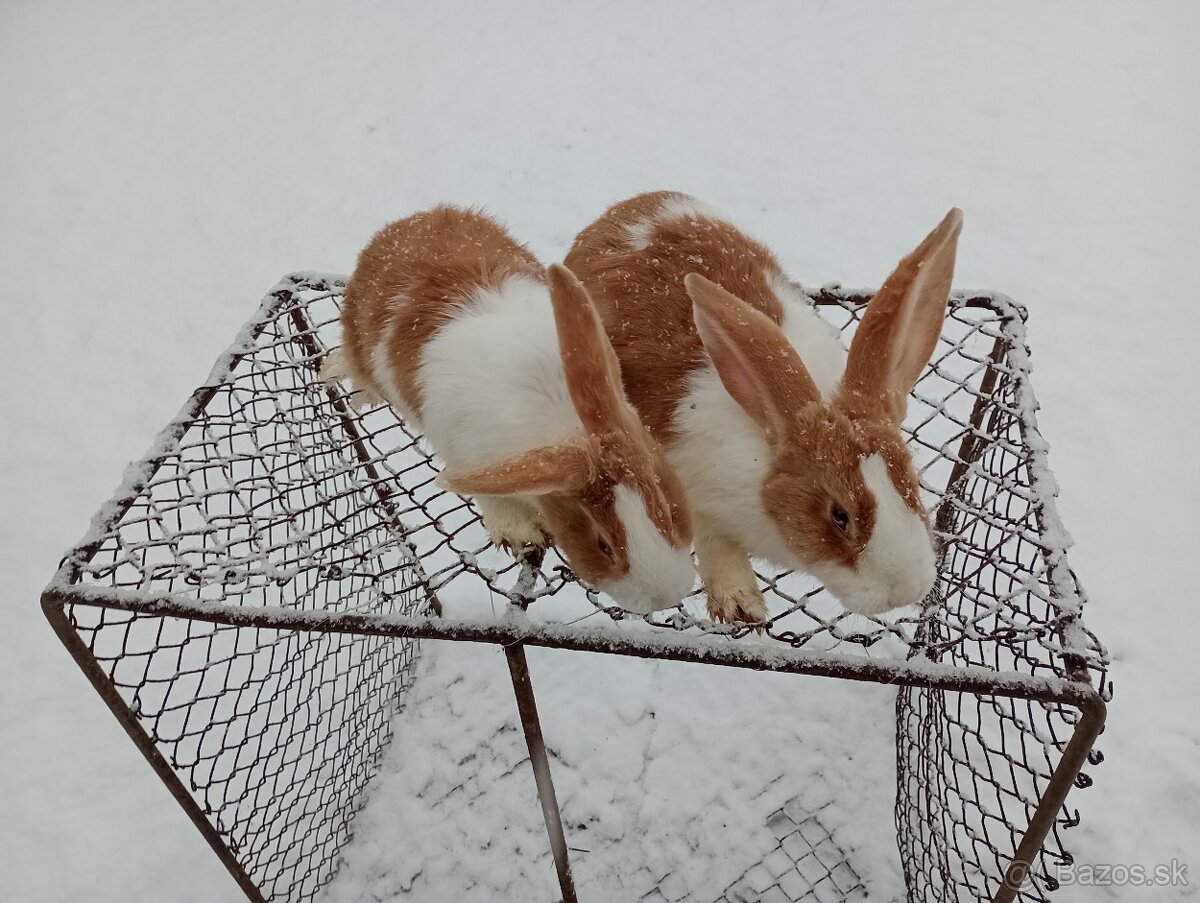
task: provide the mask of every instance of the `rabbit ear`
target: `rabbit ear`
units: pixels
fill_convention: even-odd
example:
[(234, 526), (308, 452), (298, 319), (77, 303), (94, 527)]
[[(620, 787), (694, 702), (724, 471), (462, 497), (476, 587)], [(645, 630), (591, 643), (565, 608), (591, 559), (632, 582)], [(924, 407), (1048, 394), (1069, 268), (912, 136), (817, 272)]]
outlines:
[(961, 209), (953, 208), (913, 252), (903, 259), (870, 302), (852, 341), (842, 384), (842, 395), (862, 401), (882, 402), (892, 419), (903, 419), (904, 399), (912, 389), (930, 358), (942, 331), (955, 264), (957, 243), (963, 220)]
[(770, 438), (778, 438), (786, 431), (787, 425), (802, 407), (820, 401), (820, 393), (799, 356), (778, 325), (763, 313), (696, 273), (689, 273), (683, 281), (693, 304), (693, 315), (699, 336), (729, 394), (764, 430)]
[(547, 268), (547, 276), (567, 385), (573, 403), (585, 427), (590, 433), (598, 434), (622, 430), (629, 415), (629, 407), (624, 393), (618, 360), (586, 289), (570, 270), (560, 264), (553, 264)]
[(543, 447), (488, 467), (473, 471), (446, 469), (438, 476), (436, 483), (443, 489), (467, 496), (524, 494), (541, 495), (557, 492), (568, 492), (580, 490), (595, 478), (597, 469), (595, 455), (590, 444), (584, 440)]

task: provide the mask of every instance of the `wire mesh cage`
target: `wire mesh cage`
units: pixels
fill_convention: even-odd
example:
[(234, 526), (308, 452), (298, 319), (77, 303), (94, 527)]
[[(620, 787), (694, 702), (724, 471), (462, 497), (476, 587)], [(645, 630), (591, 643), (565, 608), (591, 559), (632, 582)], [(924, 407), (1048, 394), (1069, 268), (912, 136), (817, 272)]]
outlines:
[[(543, 645), (898, 684), (896, 828), (909, 900), (1047, 899), (1056, 865), (1071, 861), (1061, 833), (1080, 819), (1064, 802), (1068, 788), (1090, 782), (1080, 770), (1101, 727), (1108, 690), (1105, 651), (1080, 619), (1084, 598), (1066, 559), (1067, 538), (1053, 506), (1055, 489), (1036, 424), (1022, 309), (998, 294), (954, 295), (939, 348), (911, 397), (906, 429), (939, 542), (939, 582), (921, 609), (873, 619), (847, 613), (809, 576), (775, 569), (759, 572), (772, 616), (755, 642), (741, 641), (752, 628), (709, 623), (700, 600), (646, 618), (629, 614), (579, 584), (552, 549), (543, 560), (517, 559), (490, 547), (473, 505), (434, 486), (438, 467), (414, 433), (387, 408), (356, 409), (345, 393), (317, 381), (320, 361), (340, 340), (341, 278), (297, 273), (276, 287), (209, 376), (66, 557), (42, 598), (57, 634), (251, 900), (312, 900), (332, 877), (414, 671), (421, 638)], [(567, 596), (586, 600), (605, 625), (537, 624), (505, 613)], [(869, 294), (827, 286), (812, 298), (848, 336)], [(488, 600), (496, 617), (466, 621), (442, 616), (443, 601)]]

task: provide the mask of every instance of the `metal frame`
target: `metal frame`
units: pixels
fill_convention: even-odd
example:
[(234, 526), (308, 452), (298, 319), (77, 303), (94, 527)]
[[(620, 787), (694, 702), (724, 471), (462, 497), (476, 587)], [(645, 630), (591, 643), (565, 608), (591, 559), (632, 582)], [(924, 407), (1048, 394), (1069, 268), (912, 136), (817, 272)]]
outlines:
[(679, 636), (668, 645), (612, 627), (579, 628), (536, 625), (517, 613), (492, 625), (438, 618), (288, 611), (276, 608), (199, 604), (172, 597), (50, 587), (42, 597), (43, 609), (59, 636), (106, 703), (252, 901), (263, 899), (130, 711), (74, 633), (63, 611), (66, 605), (100, 606), (149, 615), (178, 617), (247, 627), (487, 643), (502, 646), (506, 652), (564, 900), (576, 900), (567, 852), (523, 648), (527, 645), (578, 651), (679, 661), (1015, 698), (1074, 707), (1081, 713), (1076, 727), (994, 898), (994, 903), (1012, 902), (1105, 721), (1106, 705), (1100, 693), (1088, 682), (964, 668), (924, 661), (893, 662), (793, 649), (763, 653), (753, 646), (733, 643), (724, 638)]
[[(159, 453), (134, 466), (123, 489), (99, 512), (91, 533), (64, 562), (41, 598), (42, 609), (60, 640), (143, 755), (251, 901), (265, 899), (76, 632), (67, 609), (72, 606), (100, 607), (147, 615), (176, 617), (227, 625), (320, 633), (338, 633), (495, 644), (505, 650), (563, 898), (568, 903), (577, 899), (524, 649), (527, 645), (586, 652), (690, 662), (1027, 700), (1072, 707), (1080, 713), (1074, 730), (995, 893), (993, 903), (1013, 901), (1104, 724), (1107, 709), (1102, 693), (1090, 684), (1087, 667), (1065, 655), (1068, 677), (1046, 677), (945, 664), (919, 657), (907, 661), (880, 660), (793, 648), (764, 650), (755, 645), (732, 642), (729, 636), (628, 632), (614, 625), (583, 627), (534, 625), (518, 608), (491, 624), (442, 618), (435, 593), (425, 586), (432, 616), (381, 615), (232, 605), (78, 583), (82, 568), (96, 552), (105, 534), (116, 526), (166, 457)], [(157, 448), (165, 448), (183, 435), (252, 344), (270, 316), (287, 303), (292, 294), (285, 284), (268, 297), (259, 313), (172, 422), (161, 432)], [(344, 400), (331, 390), (330, 398), (367, 471), (386, 515), (402, 530), (387, 484), (372, 465)], [(985, 406), (976, 402), (971, 425), (978, 431)], [(939, 524), (948, 516), (948, 499), (934, 516)], [(962, 460), (970, 460), (970, 433), (963, 440)], [(978, 306), (992, 306), (994, 299), (981, 295)], [(1005, 351), (997, 338), (994, 360)], [(525, 562), (525, 573), (537, 563)]]

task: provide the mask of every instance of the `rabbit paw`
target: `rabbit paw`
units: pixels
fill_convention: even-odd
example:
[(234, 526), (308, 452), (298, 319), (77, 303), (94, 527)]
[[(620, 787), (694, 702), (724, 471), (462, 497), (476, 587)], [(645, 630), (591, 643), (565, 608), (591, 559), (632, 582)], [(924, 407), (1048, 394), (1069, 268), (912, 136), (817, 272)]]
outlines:
[(524, 503), (502, 498), (490, 498), (485, 501), (481, 499), (475, 500), (481, 511), (484, 528), (492, 544), (514, 555), (525, 548), (544, 549), (553, 543), (536, 509)]
[(709, 589), (707, 593), (707, 605), (710, 618), (715, 622), (722, 623), (742, 622), (747, 623), (761, 623), (767, 619), (768, 611), (761, 591), (756, 585), (744, 587), (725, 587), (718, 590)]

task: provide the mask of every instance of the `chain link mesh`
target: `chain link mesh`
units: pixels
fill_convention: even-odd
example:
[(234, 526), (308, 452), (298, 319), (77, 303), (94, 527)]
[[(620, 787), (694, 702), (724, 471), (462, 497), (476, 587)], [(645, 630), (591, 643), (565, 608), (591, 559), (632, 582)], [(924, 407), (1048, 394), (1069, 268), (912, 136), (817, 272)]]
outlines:
[[(471, 503), (435, 488), (436, 465), (414, 434), (385, 407), (355, 411), (346, 395), (317, 382), (320, 359), (340, 341), (341, 279), (299, 273), (281, 283), (196, 395), (93, 523), (92, 531), (67, 557), (51, 588), (181, 596), (203, 602), (373, 614), (438, 613), (441, 598), (488, 595), (496, 610), (581, 592), (613, 619), (634, 618), (579, 585), (553, 549), (535, 570), (490, 547)], [(266, 900), (311, 900), (331, 877), (412, 676), (417, 641), (377, 636), (264, 628), (132, 612), (93, 603), (64, 605), (85, 669), (95, 666), (139, 727), (212, 828), (231, 865)], [(1105, 651), (1078, 619), (1083, 598), (1069, 569), (1029, 387), (1022, 310), (1001, 296), (956, 296), (934, 359), (912, 395), (907, 431), (940, 542), (940, 582), (923, 610), (880, 619), (848, 614), (806, 575), (776, 570), (759, 572), (772, 614), (765, 635), (789, 647), (914, 658), (1105, 682)], [(897, 706), (897, 828), (910, 901), (988, 899), (1078, 718), (1069, 707), (960, 693), (903, 689)], [(1065, 807), (1020, 899), (1041, 901), (1054, 884), (1047, 869), (1069, 859), (1059, 832), (1079, 819)], [(830, 286), (814, 295), (826, 316), (848, 335), (867, 296)], [(698, 603), (646, 619), (659, 628), (743, 635), (749, 628), (712, 625)]]

